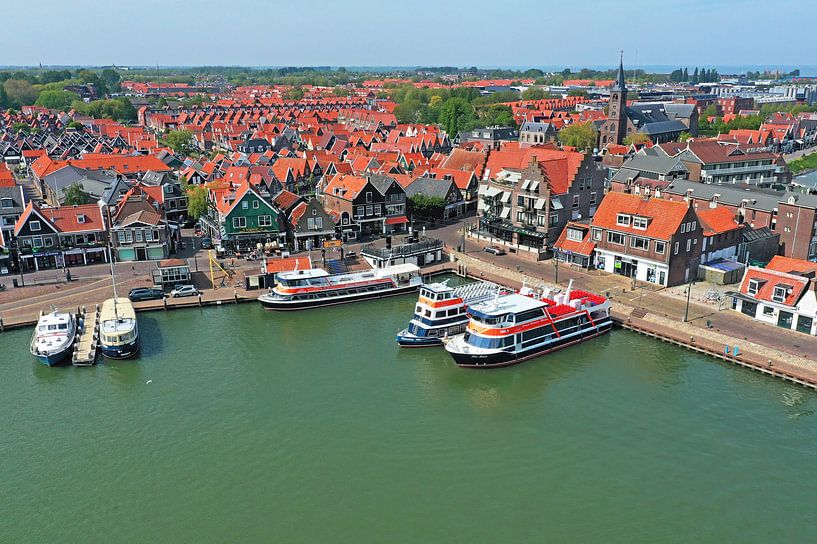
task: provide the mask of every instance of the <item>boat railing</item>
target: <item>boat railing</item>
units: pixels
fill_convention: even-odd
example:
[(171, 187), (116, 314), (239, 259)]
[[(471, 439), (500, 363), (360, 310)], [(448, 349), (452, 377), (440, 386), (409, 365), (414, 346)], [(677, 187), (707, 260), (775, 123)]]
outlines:
[(465, 304), (472, 304), (495, 297), (504, 287), (491, 282), (478, 282), (459, 286), (454, 289), (454, 295), (462, 298)]

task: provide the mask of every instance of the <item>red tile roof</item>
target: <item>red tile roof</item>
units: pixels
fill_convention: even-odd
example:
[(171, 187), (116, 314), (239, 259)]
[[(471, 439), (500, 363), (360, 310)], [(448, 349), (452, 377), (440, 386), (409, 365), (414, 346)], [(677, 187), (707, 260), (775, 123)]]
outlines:
[(766, 270), (773, 270), (781, 272), (805, 274), (812, 273), (817, 274), (817, 263), (778, 255), (773, 257), (771, 261), (766, 265)]
[(264, 266), (265, 273), (270, 274), (274, 274), (280, 272), (284, 272), (296, 270), (305, 270), (312, 269), (312, 264), (309, 257), (289, 257), (285, 258), (272, 258), (266, 259)]
[[(570, 221), (562, 231), (554, 246), (563, 252), (568, 252), (587, 256), (591, 256), (597, 245), (592, 240), (590, 233), (590, 225), (571, 222)], [(568, 228), (583, 230), (583, 237), (582, 241), (575, 241), (567, 238)]]
[[(740, 288), (740, 292), (757, 300), (782, 304), (792, 307), (796, 305), (807, 287), (810, 280), (802, 276), (750, 266), (745, 273)], [(773, 300), (775, 287), (784, 287), (785, 291), (785, 297), (782, 302)], [(749, 286), (752, 279), (759, 284), (756, 294), (749, 294)]]
[(743, 226), (735, 220), (735, 213), (727, 207), (719, 206), (720, 207), (698, 209), (696, 212), (701, 223), (705, 236), (712, 236), (740, 228)]
[[(593, 226), (611, 230), (633, 234), (660, 240), (668, 241), (679, 229), (689, 209), (689, 204), (684, 201), (675, 201), (653, 198), (644, 198), (638, 195), (618, 192), (609, 192), (603, 199), (591, 222)], [(639, 229), (617, 225), (617, 216), (620, 213), (649, 218), (648, 226), (646, 230)]]

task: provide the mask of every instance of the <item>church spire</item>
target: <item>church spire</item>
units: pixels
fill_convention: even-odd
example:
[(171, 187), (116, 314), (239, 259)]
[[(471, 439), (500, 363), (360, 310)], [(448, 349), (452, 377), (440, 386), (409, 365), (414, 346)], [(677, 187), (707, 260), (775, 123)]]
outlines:
[(620, 90), (624, 90), (626, 86), (625, 80), (625, 76), (623, 66), (623, 49), (620, 53), (620, 63), (616, 82), (615, 89)]

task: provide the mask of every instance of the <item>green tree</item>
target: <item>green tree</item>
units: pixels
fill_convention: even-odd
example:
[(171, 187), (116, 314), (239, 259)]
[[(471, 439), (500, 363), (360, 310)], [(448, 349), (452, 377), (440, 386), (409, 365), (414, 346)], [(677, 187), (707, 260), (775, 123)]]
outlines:
[(167, 134), (164, 139), (165, 143), (177, 153), (186, 157), (196, 153), (196, 148), (193, 139), (193, 133), (188, 130), (174, 130)]
[(431, 197), (418, 193), (408, 199), (408, 209), (409, 213), (413, 218), (421, 220), (438, 219), (442, 219), (445, 206), (445, 199), (438, 197)]
[(101, 79), (105, 84), (107, 88), (114, 91), (118, 91), (121, 89), (120, 82), (120, 77), (119, 73), (115, 70), (107, 68), (103, 70), (101, 74)]
[(679, 142), (683, 143), (688, 141), (692, 136), (689, 132), (682, 132), (679, 137)]
[(349, 95), (349, 91), (347, 88), (343, 87), (336, 87), (334, 88), (333, 89), (333, 95), (337, 97), (346, 97)]
[(544, 99), (548, 97), (548, 93), (542, 89), (537, 87), (529, 87), (522, 93), (521, 98), (523, 100), (539, 100)]
[(296, 87), (287, 91), (286, 95), (285, 95), (287, 99), (297, 101), (303, 99), (304, 93), (302, 89)]
[(36, 101), (35, 105), (51, 109), (62, 111), (67, 111), (70, 107), (73, 101), (79, 99), (79, 96), (72, 92), (61, 90), (49, 90), (47, 91), (42, 91)]
[(574, 123), (563, 128), (558, 134), (558, 138), (561, 143), (566, 146), (572, 146), (579, 150), (590, 151), (595, 147), (597, 140), (597, 132), (591, 123)]
[(445, 130), (452, 138), (475, 120), (475, 115), (473, 106), (466, 100), (462, 98), (454, 97), (445, 101), (440, 108), (440, 112), (438, 122)]
[(207, 212), (207, 189), (202, 186), (193, 186), (187, 185), (185, 186), (188, 198), (188, 216), (192, 219), (196, 220)]
[(69, 206), (87, 204), (92, 200), (89, 194), (84, 191), (81, 182), (75, 182), (66, 188), (63, 193), (63, 205)]
[(701, 117), (703, 119), (707, 119), (710, 117), (717, 117), (719, 113), (718, 114), (718, 109), (716, 104), (712, 103), (703, 110)]
[(583, 89), (572, 89), (567, 92), (568, 96), (587, 97), (588, 95), (587, 91)]
[(10, 107), (20, 108), (27, 105), (33, 105), (38, 97), (38, 91), (33, 87), (31, 83), (25, 80), (17, 79), (9, 79), (4, 82), (3, 86), (8, 103)]

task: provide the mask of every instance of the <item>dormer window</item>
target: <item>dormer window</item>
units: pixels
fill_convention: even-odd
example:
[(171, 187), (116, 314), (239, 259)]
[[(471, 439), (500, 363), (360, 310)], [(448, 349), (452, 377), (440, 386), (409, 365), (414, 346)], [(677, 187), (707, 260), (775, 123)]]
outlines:
[(785, 285), (777, 285), (774, 289), (772, 300), (779, 303), (784, 303), (788, 294), (790, 287)]
[(631, 221), (631, 217), (629, 215), (625, 214), (617, 214), (616, 224), (620, 226), (630, 226)]
[(86, 222), (86, 218), (84, 214), (80, 214), (76, 216), (77, 218), (77, 222), (81, 224), (83, 224)]
[(648, 226), (648, 219), (643, 217), (632, 217), (632, 224), (633, 228), (641, 230), (646, 230)]
[(755, 279), (750, 279), (747, 288), (747, 293), (750, 295), (756, 295), (758, 292), (762, 284), (762, 281)]
[(33, 232), (38, 232), (41, 230), (41, 226), (40, 221), (30, 221), (29, 224), (29, 229)]

